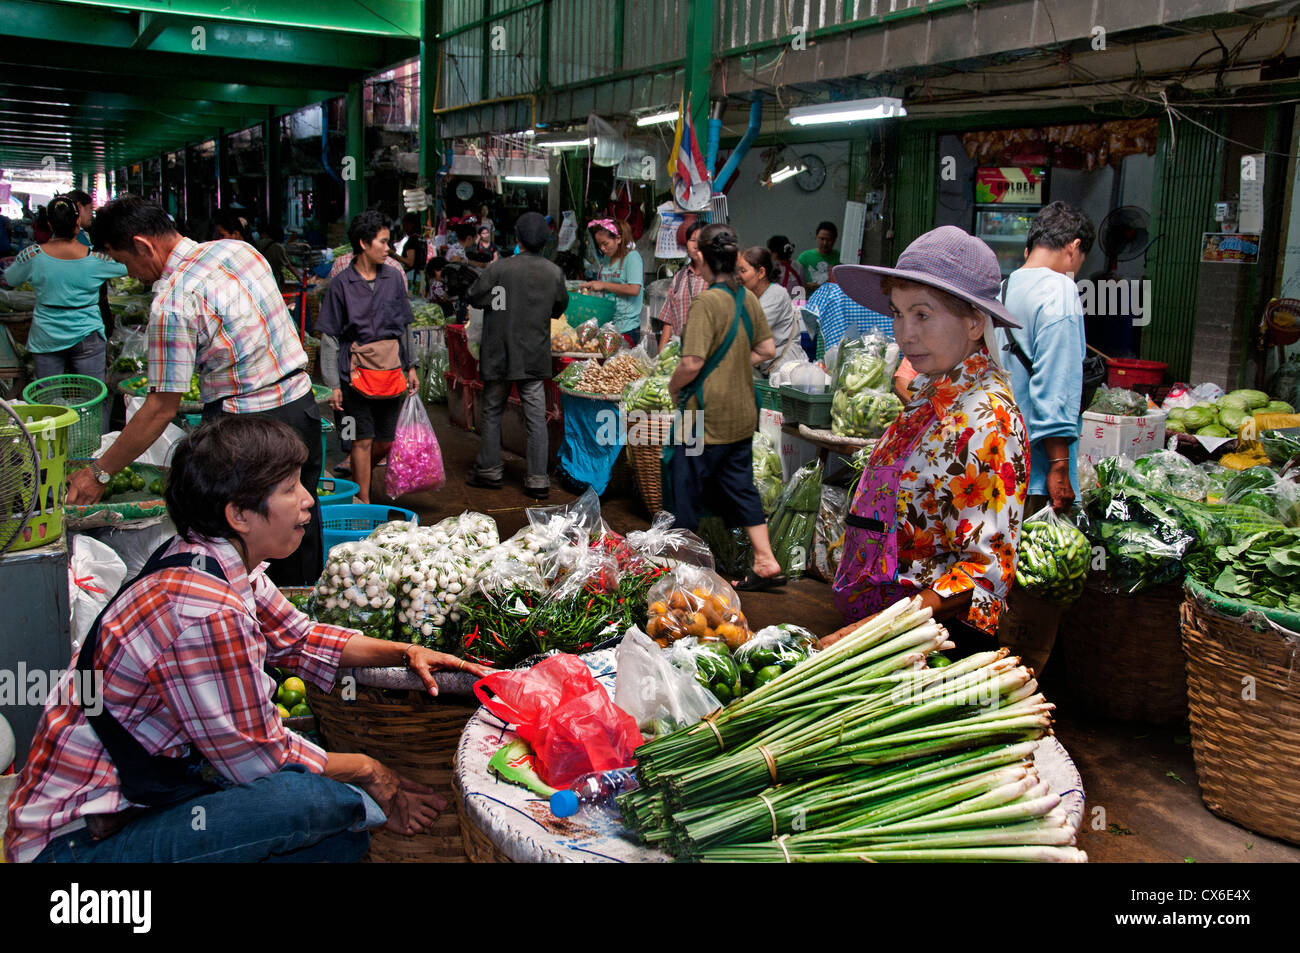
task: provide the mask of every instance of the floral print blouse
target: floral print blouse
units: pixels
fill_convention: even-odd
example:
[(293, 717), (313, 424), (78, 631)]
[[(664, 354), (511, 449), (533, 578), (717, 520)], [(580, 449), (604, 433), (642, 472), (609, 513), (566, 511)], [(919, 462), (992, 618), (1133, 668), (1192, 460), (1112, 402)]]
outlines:
[(899, 487), (897, 535), (899, 578), (948, 598), (971, 589), (972, 601), (964, 621), (993, 635), (1014, 577), (1016, 551), (1028, 488), (1028, 443), (1026, 430), (1006, 375), (992, 365), (983, 349), (967, 358), (956, 378), (918, 376), (913, 383), (914, 397), (882, 437), (871, 463), (888, 463), (906, 449), (919, 426), (927, 427), (902, 473)]

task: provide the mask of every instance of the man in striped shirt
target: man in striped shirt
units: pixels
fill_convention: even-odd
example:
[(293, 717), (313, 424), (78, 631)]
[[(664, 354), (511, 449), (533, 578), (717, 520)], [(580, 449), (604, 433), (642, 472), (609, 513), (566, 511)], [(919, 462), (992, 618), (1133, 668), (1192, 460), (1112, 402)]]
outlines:
[[(109, 451), (69, 478), (68, 503), (86, 504), (98, 501), (109, 478), (149, 448), (175, 417), (196, 372), (205, 421), (226, 414), (265, 414), (286, 422), (297, 431), (309, 451), (301, 473), (303, 485), (314, 498), (321, 467), (321, 419), (307, 372), (308, 358), (267, 261), (246, 241), (222, 240), (200, 244), (182, 236), (159, 205), (134, 196), (123, 196), (101, 208), (92, 230), (96, 246), (127, 267), (129, 275), (155, 287), (148, 328), (148, 396)], [(315, 582), (323, 562), (318, 508), (313, 508), (312, 521), (298, 550), (286, 559), (276, 560), (270, 570), (271, 579), (282, 586)]]
[[(329, 752), (284, 728), (270, 695), (275, 685), (264, 668), (274, 664), (328, 692), (342, 667), (406, 665), (436, 695), (435, 669), (459, 669), (481, 677), (488, 670), (426, 648), (367, 637), (352, 629), (310, 621), (265, 577), (265, 559), (294, 550), (314, 504), (297, 477), (305, 452), (295, 432), (280, 421), (247, 415), (224, 418), (189, 435), (177, 447), (166, 501), (179, 534), (150, 559), (146, 573), (122, 589), (91, 630), (83, 649), (48, 700), (10, 805), (5, 859), (22, 862), (175, 862), (356, 861), (368, 849), (367, 829), (381, 824), (406, 835), (426, 829), (446, 805), (443, 798), (365, 755)], [(197, 790), (159, 792), (176, 767), (192, 760), (208, 783)]]

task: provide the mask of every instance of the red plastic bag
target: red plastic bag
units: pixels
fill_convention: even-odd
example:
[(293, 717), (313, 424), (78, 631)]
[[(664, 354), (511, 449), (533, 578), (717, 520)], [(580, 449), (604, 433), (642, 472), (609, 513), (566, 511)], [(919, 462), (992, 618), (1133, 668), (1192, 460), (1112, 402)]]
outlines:
[(494, 673), (477, 682), (473, 688), (478, 698), (495, 716), (511, 724), (534, 751), (537, 772), (549, 786), (564, 789), (585, 773), (634, 765), (633, 750), (643, 742), (635, 721), (629, 714), (616, 706), (603, 686), (597, 683), (586, 665), (575, 655), (562, 654), (549, 657), (528, 670)]

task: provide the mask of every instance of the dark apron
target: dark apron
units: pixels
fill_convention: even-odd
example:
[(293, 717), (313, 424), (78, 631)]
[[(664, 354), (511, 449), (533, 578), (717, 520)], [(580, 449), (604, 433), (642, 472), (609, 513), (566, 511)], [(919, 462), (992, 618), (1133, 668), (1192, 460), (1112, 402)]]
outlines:
[(908, 421), (908, 426), (898, 435), (904, 446), (889, 463), (884, 461), (888, 448), (878, 463), (874, 452), (862, 475), (846, 518), (843, 550), (833, 585), (834, 604), (846, 622), (853, 622), (874, 614), (902, 599), (915, 595), (919, 589), (915, 584), (898, 580), (897, 505), (901, 476), (911, 455), (935, 418), (933, 407), (927, 403), (924, 411)]
[[(304, 487), (312, 496), (314, 503), (311, 512), (311, 519), (298, 550), (287, 558), (269, 560), (267, 575), (278, 587), (314, 585), (323, 569), (323, 545), (320, 506), (316, 503), (318, 482), (322, 472), (321, 415), (314, 395), (310, 390), (304, 396), (284, 406), (253, 414), (279, 420), (295, 430), (306, 445), (307, 458), (301, 469), (300, 477)], [(204, 404), (202, 416), (206, 422), (228, 414), (221, 407), (226, 397)], [(296, 372), (281, 379), (287, 381), (301, 372)]]
[[(150, 755), (139, 741), (108, 711), (107, 706), (102, 706), (99, 714), (84, 713), (88, 723), (104, 747), (117, 772), (122, 796), (134, 804), (156, 809), (165, 808), (223, 788), (215, 769), (194, 749), (182, 757)], [(206, 572), (226, 584), (226, 578), (217, 561), (183, 553), (167, 557), (161, 555), (173, 540), (169, 539), (152, 554), (138, 575), (121, 587), (96, 618), (79, 652), (76, 666), (84, 686), (93, 675), (95, 654), (99, 644), (102, 621), (111, 607), (129, 587), (139, 580), (167, 569), (190, 567)], [(91, 832), (98, 839), (108, 836), (119, 827), (106, 817)]]

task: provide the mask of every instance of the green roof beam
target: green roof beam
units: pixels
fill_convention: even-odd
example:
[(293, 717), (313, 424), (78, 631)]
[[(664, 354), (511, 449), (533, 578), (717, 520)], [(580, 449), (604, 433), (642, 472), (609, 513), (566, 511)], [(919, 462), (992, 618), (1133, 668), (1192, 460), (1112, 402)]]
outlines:
[[(286, 27), (317, 31), (413, 38), (419, 37), (421, 23), (421, 1), (417, 0), (315, 0), (308, 4), (298, 0), (167, 0), (167, 12), (174, 17), (210, 18), (268, 27)], [(155, 12), (158, 7), (157, 0), (51, 0), (50, 6), (82, 8), (84, 14), (97, 9)]]

